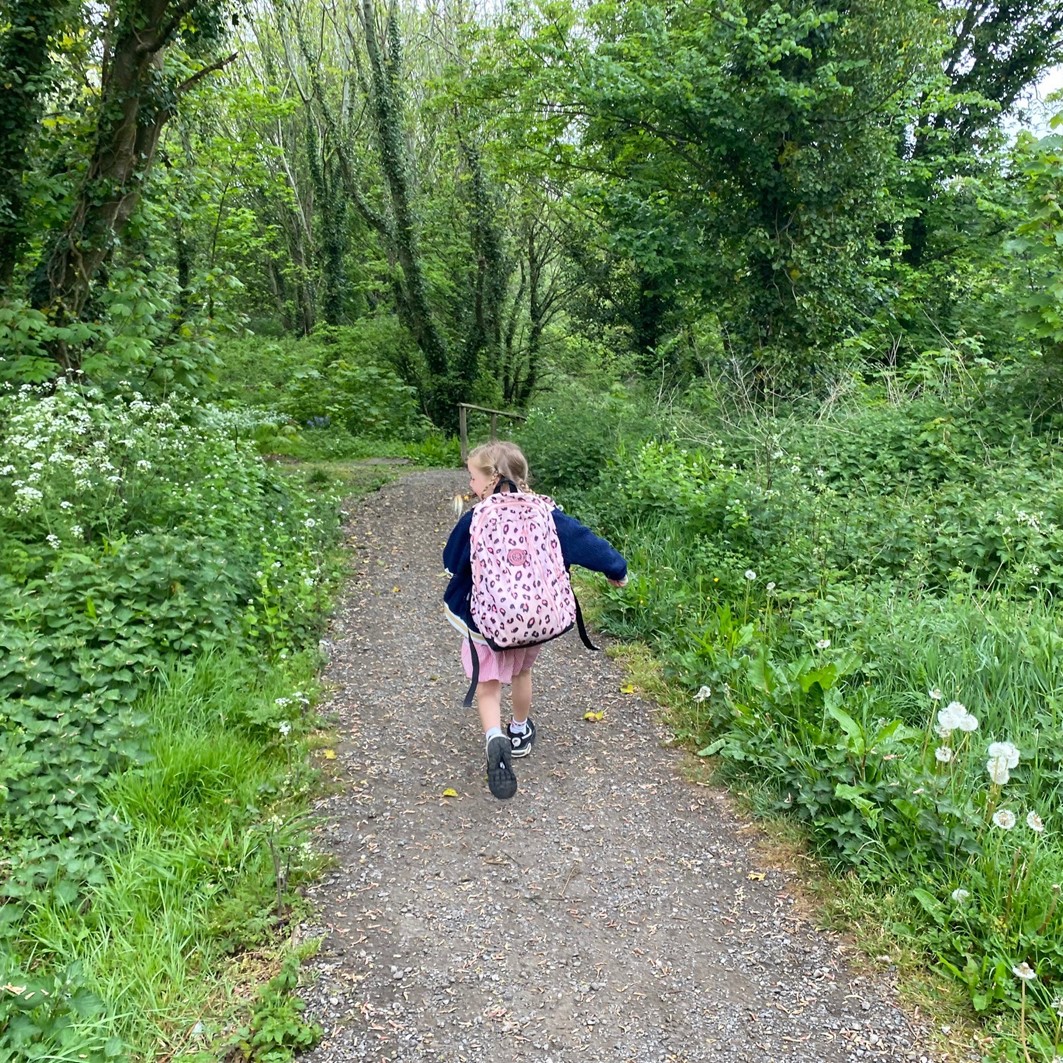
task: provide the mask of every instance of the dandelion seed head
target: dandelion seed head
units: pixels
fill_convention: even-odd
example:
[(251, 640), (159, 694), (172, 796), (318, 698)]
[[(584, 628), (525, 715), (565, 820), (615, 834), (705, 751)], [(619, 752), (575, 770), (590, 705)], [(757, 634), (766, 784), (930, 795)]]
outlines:
[(992, 759), (1003, 759), (1008, 769), (1014, 768), (1018, 765), (1020, 757), (1019, 750), (1011, 742), (992, 742), (988, 749), (988, 757)]
[(935, 757), (938, 762), (945, 764), (950, 763), (953, 758), (953, 750), (947, 746), (940, 746), (935, 751)]
[(816, 648), (822, 650), (830, 648), (831, 644), (831, 640), (827, 638), (816, 641)]
[(1010, 809), (1001, 809), (993, 814), (992, 821), (994, 825), (1006, 831), (1013, 829), (1016, 824), (1016, 816)]
[(708, 699), (712, 693), (711, 688), (704, 684), (693, 697), (694, 702), (702, 702)]
[(751, 569), (747, 569), (744, 574), (746, 581), (754, 581), (756, 578), (756, 572)]
[(958, 904), (963, 904), (969, 899), (970, 895), (969, 891), (963, 888), (958, 888), (953, 890), (950, 896), (953, 901)]
[(987, 762), (986, 769), (993, 783), (1002, 786), (1006, 784), (1010, 778), (1010, 773), (1004, 758), (996, 757), (991, 757)]
[(1037, 833), (1043, 833), (1045, 828), (1042, 818), (1034, 811), (1029, 811), (1026, 817), (1026, 823), (1029, 828)]
[(1037, 978), (1036, 972), (1025, 960), (1023, 962), (1012, 967), (1012, 972), (1015, 976), (1024, 981), (1031, 981)]

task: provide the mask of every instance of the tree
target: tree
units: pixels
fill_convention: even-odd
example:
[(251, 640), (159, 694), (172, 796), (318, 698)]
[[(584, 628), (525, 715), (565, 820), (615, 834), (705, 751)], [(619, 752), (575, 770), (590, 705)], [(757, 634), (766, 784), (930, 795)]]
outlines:
[(12, 0), (8, 8), (8, 24), (0, 34), (0, 68), (4, 81), (0, 102), (0, 210), (0, 294), (10, 283), (30, 224), (25, 217), (26, 187), (24, 177), (48, 91), (52, 83), (52, 52), (56, 35), (70, 20), (72, 9), (71, 0)]
[(146, 178), (151, 171), (162, 130), (176, 112), (180, 98), (201, 80), (235, 58), (217, 56), (217, 48), (224, 41), (223, 8), (214, 0), (115, 0), (101, 23), (102, 64), (98, 97), (95, 102), (91, 152), (64, 224), (46, 249), (30, 287), (30, 302), (56, 326), (49, 352), (63, 370), (76, 369), (81, 365), (82, 350), (63, 329), (81, 319), (100, 270), (108, 260), (140, 200)]
[(737, 0), (710, 5), (681, 5), (646, 0), (633, 4), (597, 4), (583, 21), (557, 3), (519, 14), (515, 30), (525, 45), (523, 100), (538, 113), (529, 123), (549, 129), (549, 153), (582, 175), (572, 191), (601, 222), (611, 249), (630, 258), (642, 309), (629, 315), (650, 337), (672, 299), (716, 309), (737, 352), (752, 359), (768, 374), (807, 375), (810, 352), (852, 332), (874, 304), (882, 254), (876, 233), (896, 220), (896, 203), (888, 192), (898, 164), (894, 147), (933, 69), (923, 0), (906, 0), (885, 9), (870, 0), (836, 3), (795, 0), (784, 4)]

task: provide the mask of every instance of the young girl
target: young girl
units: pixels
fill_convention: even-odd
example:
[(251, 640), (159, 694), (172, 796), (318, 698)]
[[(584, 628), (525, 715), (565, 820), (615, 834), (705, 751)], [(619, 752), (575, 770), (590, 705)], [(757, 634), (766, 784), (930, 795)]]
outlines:
[[(472, 645), (480, 662), (475, 701), (485, 735), (488, 784), (492, 794), (499, 799), (512, 798), (518, 787), (511, 760), (528, 755), (535, 741), (535, 728), (530, 716), (532, 697), (531, 671), (542, 645), (497, 651), (486, 645), (471, 615), (472, 572), (470, 550), (471, 511), (461, 517), (451, 532), (442, 557), (450, 580), (444, 595), (446, 617), (463, 635), (462, 660), (467, 678), (473, 678)], [(556, 507), (552, 514), (566, 568), (574, 564), (603, 573), (614, 586), (624, 586), (627, 576), (627, 562), (612, 546)], [(491, 495), (499, 484), (507, 492), (514, 483), (521, 492), (528, 492), (528, 464), (521, 450), (513, 443), (498, 441), (476, 447), (467, 460), (471, 490), (481, 501)], [(505, 733), (501, 726), (501, 697), (503, 685), (511, 686), (512, 718)]]

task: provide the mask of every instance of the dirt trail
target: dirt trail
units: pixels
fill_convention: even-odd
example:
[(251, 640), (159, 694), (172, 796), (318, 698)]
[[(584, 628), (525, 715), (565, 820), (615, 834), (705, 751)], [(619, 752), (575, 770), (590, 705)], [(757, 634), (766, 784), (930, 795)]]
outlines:
[[(326, 1038), (306, 1059), (315, 1063), (358, 1061), (629, 1061), (633, 1063), (824, 1063), (930, 1060), (924, 1025), (900, 1011), (886, 971), (868, 972), (837, 936), (816, 931), (798, 912), (788, 873), (763, 865), (751, 826), (737, 818), (725, 793), (683, 779), (680, 751), (666, 749), (653, 706), (621, 692), (620, 666), (569, 637), (546, 649), (536, 670), (536, 749), (515, 765), (520, 789), (509, 803), (493, 800), (484, 782), (483, 743), (474, 714), (460, 707), (465, 685), (458, 656), (461, 639), (443, 622), (441, 548), (454, 519), (449, 500), (466, 482), (457, 471), (411, 473), (354, 506), (347, 529), (356, 565), (331, 633), (330, 696), (323, 710), (336, 722), (340, 789), (321, 803), (321, 842), (335, 857), (336, 867), (311, 893), (320, 915), (306, 936), (324, 935), (308, 997), (310, 1015), (325, 1027)], [(606, 710), (605, 723), (589, 725), (581, 718), (587, 709)]]

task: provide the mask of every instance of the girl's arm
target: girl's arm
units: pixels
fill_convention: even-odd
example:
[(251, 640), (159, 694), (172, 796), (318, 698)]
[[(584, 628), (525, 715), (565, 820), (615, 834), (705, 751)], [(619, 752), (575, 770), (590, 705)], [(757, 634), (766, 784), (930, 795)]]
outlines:
[(461, 517), (451, 532), (443, 552), (443, 565), (447, 572), (452, 575), (458, 574), (471, 566), (470, 531), (472, 512), (470, 511)]
[(621, 583), (626, 579), (627, 564), (623, 556), (606, 541), (596, 535), (578, 521), (559, 510), (555, 509), (553, 515), (566, 565), (570, 566), (574, 564), (602, 573), (612, 582)]

